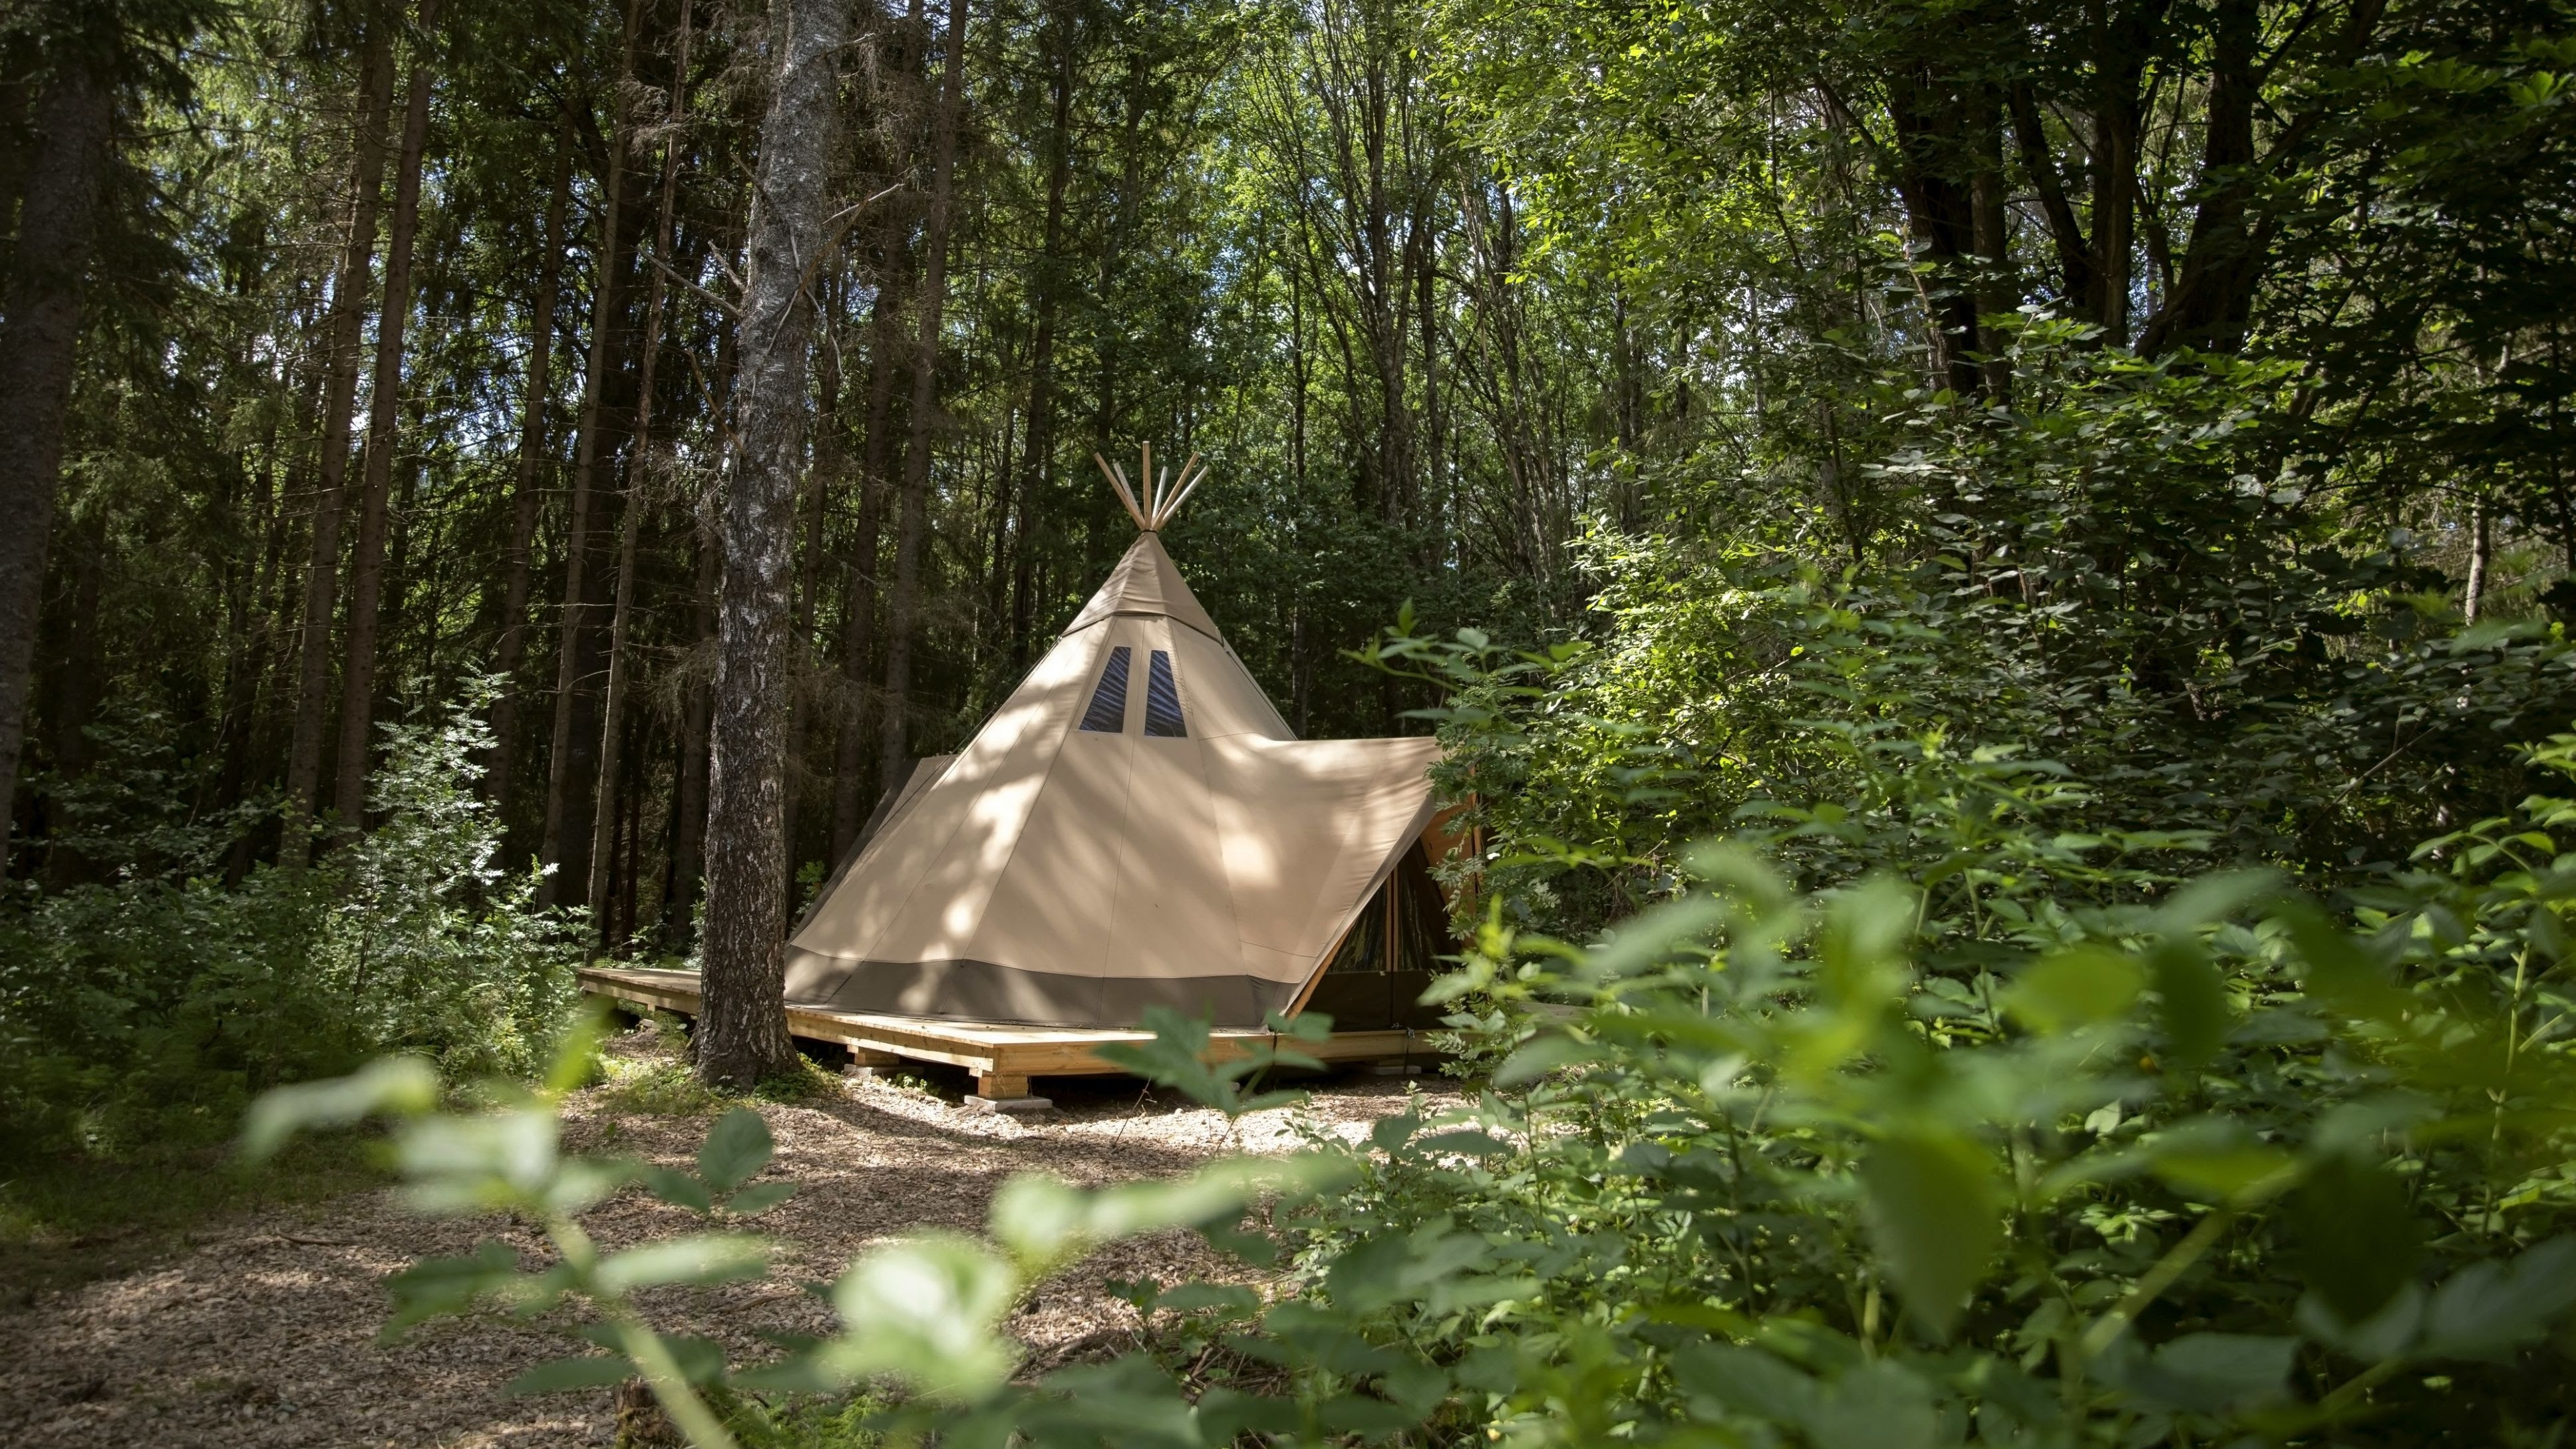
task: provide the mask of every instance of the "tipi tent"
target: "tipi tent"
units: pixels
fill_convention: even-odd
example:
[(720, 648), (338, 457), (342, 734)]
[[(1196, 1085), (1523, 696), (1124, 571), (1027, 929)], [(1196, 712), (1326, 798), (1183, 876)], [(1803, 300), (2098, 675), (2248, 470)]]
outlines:
[(1410, 1018), (1442, 915), (1420, 845), (1435, 816), (1427, 774), (1438, 750), (1428, 738), (1298, 741), (1186, 585), (1157, 534), (1189, 489), (1186, 466), (1179, 489), (1117, 487), (1141, 530), (1134, 544), (1041, 661), (958, 755), (922, 760), (792, 934), (787, 955), (789, 999), (849, 1011), (1095, 1028), (1129, 1027), (1158, 1003), (1232, 1027), (1258, 1027), (1270, 1011), (1331, 1010), (1342, 1028), (1397, 1025)]

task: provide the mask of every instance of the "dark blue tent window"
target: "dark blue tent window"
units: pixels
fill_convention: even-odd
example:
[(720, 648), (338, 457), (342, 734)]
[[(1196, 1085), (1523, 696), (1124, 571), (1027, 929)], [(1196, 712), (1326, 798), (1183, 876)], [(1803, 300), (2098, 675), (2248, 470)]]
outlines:
[(1117, 733), (1123, 731), (1130, 666), (1131, 651), (1126, 645), (1114, 648), (1080, 726), (1085, 731)]
[(1178, 738), (1187, 736), (1168, 652), (1157, 650), (1150, 655), (1145, 735)]

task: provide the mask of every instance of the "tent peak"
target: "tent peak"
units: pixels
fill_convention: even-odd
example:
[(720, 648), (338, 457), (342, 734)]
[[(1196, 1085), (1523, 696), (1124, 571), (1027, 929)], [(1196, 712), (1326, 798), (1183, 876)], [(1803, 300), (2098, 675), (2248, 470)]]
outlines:
[(1153, 534), (1169, 522), (1206, 474), (1206, 469), (1200, 466), (1200, 455), (1194, 452), (1182, 467), (1179, 479), (1174, 481), (1167, 465), (1159, 479), (1155, 475), (1151, 443), (1142, 444), (1139, 484), (1131, 485), (1122, 468), (1095, 453), (1095, 461), (1141, 531)]
[(1157, 533), (1148, 530), (1137, 537), (1090, 600), (1063, 631), (1067, 636), (1114, 616), (1159, 616), (1174, 620), (1214, 639), (1223, 640), (1219, 628), (1192, 593)]

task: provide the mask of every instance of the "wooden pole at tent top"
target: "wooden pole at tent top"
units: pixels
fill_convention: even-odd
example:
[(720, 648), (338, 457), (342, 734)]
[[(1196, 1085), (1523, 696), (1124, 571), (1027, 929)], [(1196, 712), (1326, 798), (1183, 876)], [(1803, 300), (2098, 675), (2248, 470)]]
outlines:
[[(1201, 465), (1201, 456), (1194, 451), (1181, 468), (1178, 480), (1171, 477), (1168, 465), (1159, 479), (1154, 474), (1150, 442), (1141, 447), (1139, 482), (1131, 484), (1121, 465), (1109, 461), (1096, 451), (1093, 459), (1141, 531), (1156, 532), (1170, 521), (1209, 471)], [(1139, 483), (1142, 488), (1142, 502), (1139, 498)]]

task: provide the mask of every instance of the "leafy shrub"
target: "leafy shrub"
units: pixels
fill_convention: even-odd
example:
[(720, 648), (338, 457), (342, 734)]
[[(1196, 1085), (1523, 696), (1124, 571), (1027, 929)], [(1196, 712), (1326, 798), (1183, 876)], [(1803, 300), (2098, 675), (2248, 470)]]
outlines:
[(168, 1144), (221, 1140), (255, 1093), (283, 1083), (344, 1071), (386, 1049), (426, 1052), (452, 1074), (528, 1072), (573, 997), (573, 938), (563, 917), (533, 905), (533, 882), (497, 872), (498, 824), (471, 788), (485, 744), (482, 694), (471, 694), (439, 721), (410, 721), (386, 729), (387, 757), (371, 781), (383, 825), (303, 871), (263, 867), (227, 890), (202, 851), (191, 871), (127, 872), (122, 879), (26, 894), (0, 924), (0, 1117), (23, 1145), (113, 1152), (146, 1141)]
[[(2323, 890), (2348, 885), (2400, 860), (2415, 841), (2509, 807), (2532, 783), (2517, 747), (2576, 717), (2576, 655), (2556, 624), (2494, 619), (2466, 631), (2399, 531), (2375, 540), (2302, 531), (2297, 505), (2321, 466), (2266, 364), (2090, 349), (2071, 325), (2027, 320), (2014, 329), (2016, 392), (2010, 413), (1892, 390), (1878, 401), (1901, 445), (1877, 466), (1945, 504), (1900, 525), (1867, 561), (1836, 560), (1810, 538), (1747, 525), (1720, 536), (1597, 535), (1587, 543), (1592, 614), (1571, 639), (1427, 638), (1400, 627), (1371, 656), (1439, 686), (1447, 787), (1474, 800), (1497, 854), (1487, 880), (1525, 923), (1580, 938), (1662, 896), (1685, 847), (1768, 820), (1778, 857), (1802, 887), (1834, 886), (1876, 867), (1919, 876), (2046, 867), (2054, 893), (2132, 900), (2203, 863), (2279, 865)], [(1735, 507), (1757, 479), (1707, 482), (1710, 509)]]

